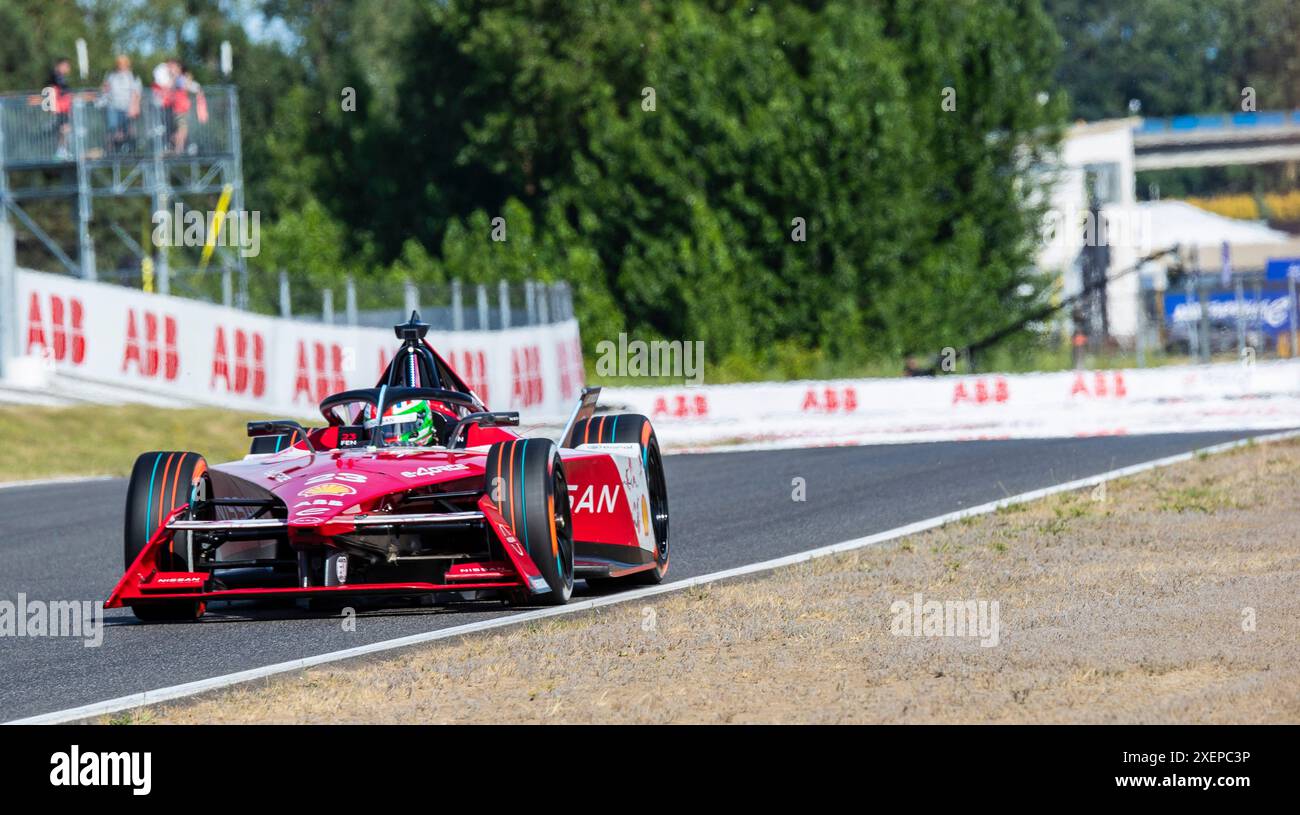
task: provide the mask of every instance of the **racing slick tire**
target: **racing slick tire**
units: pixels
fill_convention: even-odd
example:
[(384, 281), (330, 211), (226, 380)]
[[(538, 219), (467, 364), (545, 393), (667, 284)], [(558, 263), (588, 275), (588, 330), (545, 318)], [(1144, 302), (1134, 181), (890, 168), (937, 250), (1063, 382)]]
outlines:
[(557, 448), (550, 439), (528, 438), (497, 443), (490, 448), (486, 468), (486, 489), (490, 498), (513, 529), (550, 588), (547, 592), (519, 597), (525, 603), (564, 604), (570, 599), (574, 583), (574, 549), (571, 511), (566, 478)]
[[(124, 568), (129, 569), (145, 546), (169, 515), (178, 507), (191, 503), (192, 498), (209, 490), (206, 461), (200, 454), (192, 452), (156, 451), (142, 454), (136, 460), (129, 482), (126, 505), (124, 535)], [(201, 616), (205, 609), (205, 604), (193, 601), (169, 601), (144, 604), (131, 607), (136, 617), (144, 621), (189, 620)], [(188, 539), (178, 534), (169, 548), (160, 555), (159, 565), (162, 570), (187, 571), (187, 552), (175, 550)]]
[(639, 444), (648, 482), (651, 518), (657, 547), (654, 567), (623, 578), (586, 577), (586, 581), (594, 588), (628, 583), (645, 584), (659, 584), (666, 575), (669, 563), (669, 518), (668, 497), (661, 453), (653, 427), (649, 419), (641, 414), (608, 414), (577, 422), (572, 435), (574, 446), (589, 443), (602, 443)]

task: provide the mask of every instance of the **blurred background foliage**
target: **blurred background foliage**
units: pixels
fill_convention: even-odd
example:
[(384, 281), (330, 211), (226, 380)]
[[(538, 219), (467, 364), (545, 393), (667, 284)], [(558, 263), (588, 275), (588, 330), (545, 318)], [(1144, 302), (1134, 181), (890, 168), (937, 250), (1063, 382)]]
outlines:
[[(41, 87), (56, 55), (71, 55), (76, 37), (88, 40), (96, 84), (118, 50), (131, 54), (142, 78), (162, 56), (177, 55), (206, 83), (217, 83), (220, 42), (232, 42), (242, 112), (246, 206), (262, 213), (262, 255), (252, 259), (254, 286), (274, 287), (277, 268), (327, 287), (353, 273), (365, 287), (393, 287), (399, 282), (569, 280), (588, 349), (624, 330), (640, 338), (705, 340), (709, 360), (729, 378), (844, 374), (897, 366), (903, 355), (970, 343), (1040, 303), (1045, 284), (1035, 273), (1037, 166), (1070, 119), (1125, 116), (1134, 97), (1151, 116), (1236, 106), (1241, 82), (1260, 87), (1260, 106), (1297, 106), (1297, 5), (1286, 0), (817, 0), (774, 2), (571, 0), (0, 0), (0, 71), (9, 90)], [(490, 240), (496, 217), (505, 218), (507, 241)], [(806, 241), (792, 240), (795, 218), (806, 224)], [(343, 110), (346, 88), (355, 89), (356, 111)], [(956, 109), (944, 110), (944, 88), (952, 88)]]

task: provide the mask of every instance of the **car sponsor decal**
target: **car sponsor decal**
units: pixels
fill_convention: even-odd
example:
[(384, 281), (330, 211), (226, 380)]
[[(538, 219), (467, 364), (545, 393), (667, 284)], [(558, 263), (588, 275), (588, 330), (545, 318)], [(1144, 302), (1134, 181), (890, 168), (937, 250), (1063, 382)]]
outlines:
[(356, 494), (356, 489), (348, 484), (328, 482), (315, 485), (303, 490), (297, 494), (301, 497), (307, 497), (319, 495), (352, 495)]
[(335, 472), (337, 473), (326, 473), (308, 478), (305, 483), (312, 484), (334, 481), (362, 484), (367, 482), (367, 476), (361, 474), (355, 473)]
[(604, 513), (613, 512), (622, 487), (618, 484), (608, 485), (601, 485), (598, 493), (595, 484), (582, 485), (572, 484), (568, 486), (570, 493), (578, 492), (578, 498), (573, 504), (574, 513), (587, 512)]
[(503, 522), (498, 522), (497, 525), (500, 531), (502, 539), (520, 556), (525, 556), (526, 552), (508, 525)]
[(295, 503), (294, 508), (296, 509), (300, 507), (317, 506), (331, 507), (340, 508), (344, 505), (342, 501), (317, 498), (310, 501), (305, 500)]
[(159, 577), (151, 582), (155, 585), (166, 584), (170, 585), (174, 584), (179, 585), (194, 585), (201, 584), (205, 578), (195, 576), (179, 576), (175, 577)]
[(430, 477), (445, 472), (466, 470), (470, 469), (468, 465), (457, 463), (428, 467), (421, 467), (415, 470), (401, 472), (401, 476), (405, 478)]

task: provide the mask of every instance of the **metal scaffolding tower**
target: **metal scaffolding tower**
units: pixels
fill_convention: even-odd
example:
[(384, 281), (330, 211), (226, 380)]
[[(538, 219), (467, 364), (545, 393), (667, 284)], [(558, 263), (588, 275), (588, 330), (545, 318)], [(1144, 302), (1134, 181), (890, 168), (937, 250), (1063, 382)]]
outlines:
[[(98, 199), (140, 197), (150, 199), (152, 213), (171, 213), (174, 202), (181, 196), (218, 196), (229, 189), (231, 212), (243, 212), (244, 204), (238, 101), (234, 86), (204, 87), (206, 118), (201, 121), (196, 108), (180, 117), (160, 104), (146, 86), (139, 112), (124, 134), (111, 131), (96, 91), (75, 91), (65, 136), (62, 118), (47, 109), (41, 93), (0, 94), (0, 222), (14, 221), (38, 240), (69, 273), (92, 280), (98, 277), (91, 227)], [(78, 242), (71, 255), (31, 217), (24, 205), (31, 200), (55, 198), (75, 202)], [(169, 294), (172, 276), (166, 246), (141, 246), (117, 223), (106, 224), (143, 264), (147, 257), (153, 262), (154, 290)], [(225, 300), (233, 297), (230, 273), (238, 273), (239, 292), (237, 306), (247, 304), (247, 268), (242, 252), (224, 250), (218, 243)], [(174, 133), (182, 124), (188, 128), (184, 144), (179, 146)]]

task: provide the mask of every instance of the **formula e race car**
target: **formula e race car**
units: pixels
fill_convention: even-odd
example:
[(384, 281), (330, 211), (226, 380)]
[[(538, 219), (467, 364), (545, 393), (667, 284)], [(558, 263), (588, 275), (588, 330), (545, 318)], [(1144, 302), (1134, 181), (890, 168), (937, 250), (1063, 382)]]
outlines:
[(125, 572), (105, 605), (130, 608), (142, 621), (196, 619), (211, 601), (305, 597), (310, 604), (327, 605), (354, 594), (441, 598), (498, 596), (520, 604), (568, 602), (577, 576), (591, 583), (661, 582), (669, 566), (669, 508), (661, 454), (651, 422), (643, 415), (593, 415), (600, 388), (585, 388), (557, 444), (548, 438), (518, 436), (519, 413), (491, 412), (424, 339), (429, 327), (414, 312), (409, 322), (394, 327), (402, 345), (375, 387), (334, 393), (319, 404), (327, 426), (309, 429), (289, 420), (249, 422), (250, 453), (241, 460), (211, 466), (195, 452), (148, 452), (137, 458), (128, 487), (124, 539)]

